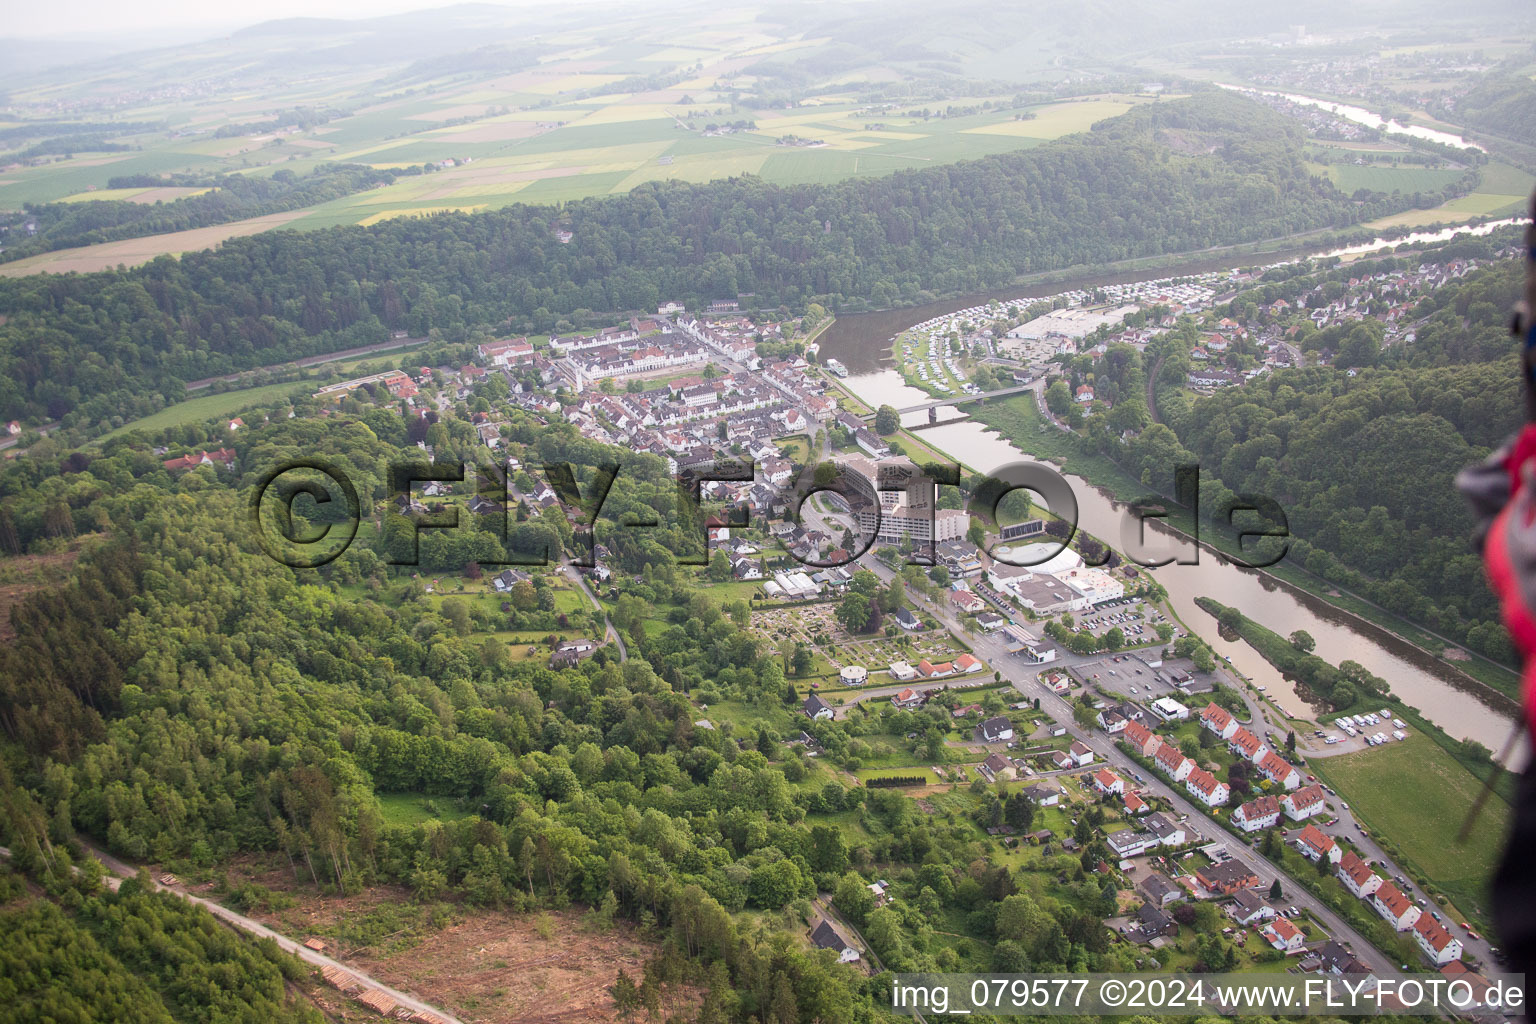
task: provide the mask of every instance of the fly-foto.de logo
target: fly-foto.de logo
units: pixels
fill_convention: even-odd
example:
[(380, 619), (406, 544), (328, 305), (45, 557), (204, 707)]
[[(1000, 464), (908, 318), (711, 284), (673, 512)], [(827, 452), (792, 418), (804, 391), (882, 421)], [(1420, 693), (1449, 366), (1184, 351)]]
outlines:
[[(817, 570), (854, 563), (879, 543), (899, 545), (910, 564), (935, 565), (937, 545), (972, 535), (971, 523), (998, 524), (978, 546), (995, 562), (1023, 568), (1047, 564), (1071, 543), (1079, 527), (1079, 504), (1070, 482), (1049, 465), (1031, 461), (1014, 462), (962, 484), (958, 464), (823, 460), (774, 488), (768, 509), (755, 509), (746, 501), (715, 500), (707, 493), (715, 487), (763, 484), (753, 459), (723, 457), (707, 465), (679, 469), (664, 511), (605, 516), (611, 498), (626, 480), (622, 463), (537, 465), (537, 479), (491, 463), (400, 462), (389, 466), (382, 495), (376, 486), (363, 498), (346, 469), (322, 459), (298, 459), (275, 465), (257, 480), (248, 507), (251, 527), (266, 553), (294, 568), (317, 568), (335, 560), (355, 542), (365, 517), (373, 516), (386, 539), (384, 561), (401, 566), (419, 565), (421, 536), (429, 531), (482, 530), (494, 537), (501, 555), (478, 553), (471, 560), (483, 566), (539, 566), (564, 558), (577, 567), (595, 566), (599, 532), (666, 530), (678, 565), (707, 565), (712, 529), (744, 529), (770, 518), (785, 529), (769, 529), (784, 555)], [(1291, 535), (1280, 504), (1264, 495), (1229, 495), (1213, 515), (1237, 534), (1240, 566), (1263, 569), (1285, 557)], [(1183, 543), (1149, 535), (1146, 522), (1170, 517), (1167, 500), (1154, 496), (1119, 507), (1119, 550), (1139, 566), (1199, 563), (1199, 516), (1191, 516)], [(1175, 467), (1175, 505), (1199, 511), (1199, 466)], [(1017, 490), (1049, 514), (1001, 526), (998, 507)], [(568, 528), (527, 538), (528, 515), (553, 507)], [(1114, 556), (1108, 548), (1084, 544), (1087, 565), (1102, 565)], [(842, 537), (829, 553), (802, 540), (811, 534)], [(1257, 553), (1246, 542), (1268, 540)], [(720, 507), (713, 517), (704, 509), (712, 502)]]

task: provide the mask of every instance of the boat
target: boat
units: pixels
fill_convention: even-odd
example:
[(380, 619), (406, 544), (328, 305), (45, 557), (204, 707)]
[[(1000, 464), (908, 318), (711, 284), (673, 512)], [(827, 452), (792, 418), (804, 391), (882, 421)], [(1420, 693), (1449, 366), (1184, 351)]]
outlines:
[(847, 378), (849, 371), (840, 361), (834, 358), (826, 360), (824, 364), (829, 371), (840, 378)]

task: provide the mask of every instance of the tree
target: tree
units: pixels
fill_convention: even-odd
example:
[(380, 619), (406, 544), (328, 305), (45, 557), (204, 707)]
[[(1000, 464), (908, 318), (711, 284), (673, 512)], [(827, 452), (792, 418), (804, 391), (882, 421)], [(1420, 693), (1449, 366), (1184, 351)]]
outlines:
[(862, 877), (852, 872), (847, 872), (840, 879), (834, 892), (833, 899), (834, 905), (857, 926), (862, 927), (865, 923), (869, 913), (875, 909), (875, 897)]
[(1306, 630), (1296, 630), (1290, 634), (1289, 641), (1294, 648), (1304, 653), (1311, 653), (1315, 648), (1315, 640)]
[(1045, 399), (1048, 409), (1058, 417), (1065, 415), (1072, 406), (1072, 395), (1064, 378), (1057, 378), (1046, 388)]
[(874, 422), (876, 432), (884, 437), (897, 432), (900, 428), (900, 415), (894, 406), (883, 404), (877, 410)]
[(799, 895), (804, 883), (803, 876), (793, 861), (780, 860), (753, 868), (749, 876), (748, 888), (753, 904), (764, 909), (777, 910)]
[(1271, 902), (1279, 902), (1284, 898), (1281, 880), (1277, 877), (1273, 882), (1269, 890), (1268, 897)]
[(849, 632), (861, 632), (869, 621), (871, 607), (869, 598), (865, 595), (851, 590), (840, 603), (835, 614), (838, 619)]
[(623, 1019), (632, 1023), (643, 1004), (639, 989), (625, 971), (620, 967), (614, 983), (607, 990), (614, 1000), (615, 1008)]

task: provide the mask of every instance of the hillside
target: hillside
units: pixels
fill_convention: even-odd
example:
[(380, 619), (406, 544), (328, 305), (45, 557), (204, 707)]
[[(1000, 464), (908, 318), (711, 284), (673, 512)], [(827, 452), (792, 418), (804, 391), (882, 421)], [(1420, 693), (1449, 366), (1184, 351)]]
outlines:
[[(1354, 202), (1305, 170), (1297, 156), (1301, 133), (1291, 122), (1240, 97), (1214, 91), (1174, 103), (1146, 105), (1081, 134), (1036, 149), (869, 180), (785, 188), (747, 176), (706, 185), (670, 183), (555, 208), (534, 206), (298, 234), (280, 232), (232, 241), (221, 248), (122, 272), (0, 281), (0, 417), (62, 418), (66, 425), (100, 429), (146, 411), (144, 401), (179, 399), (183, 381), (382, 340), (393, 330), (455, 334), (470, 329), (550, 330), (563, 322), (601, 319), (606, 311), (648, 309), (667, 299), (702, 300), (748, 294), (762, 308), (819, 301), (840, 308), (885, 305), (1000, 285), (1023, 273), (1260, 239), (1355, 221), (1381, 210)], [(573, 233), (568, 245), (554, 234), (557, 223)]]

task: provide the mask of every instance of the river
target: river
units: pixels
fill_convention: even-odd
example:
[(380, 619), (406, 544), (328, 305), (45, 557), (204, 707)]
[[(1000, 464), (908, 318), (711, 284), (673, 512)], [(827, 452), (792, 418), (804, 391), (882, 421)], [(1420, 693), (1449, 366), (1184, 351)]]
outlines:
[[(1267, 577), (1241, 569), (1207, 551), (1200, 551), (1197, 566), (1169, 565), (1156, 570), (1156, 579), (1168, 592), (1171, 605), (1183, 621), (1290, 713), (1310, 718), (1311, 710), (1256, 651), (1242, 641), (1231, 642), (1221, 639), (1214, 618), (1198, 607), (1194, 599), (1204, 595), (1240, 609), (1244, 614), (1283, 635), (1303, 629), (1316, 640), (1316, 654), (1333, 664), (1352, 659), (1387, 681), (1393, 691), (1453, 737), (1474, 739), (1498, 752), (1512, 729), (1512, 719), (1458, 686), (1459, 680), (1443, 663), (1392, 637), (1364, 635), (1345, 614), (1318, 599), (1294, 594)], [(927, 394), (906, 384), (895, 369), (869, 369), (889, 352), (892, 317), (914, 324), (933, 314), (922, 309), (839, 318), (835, 337), (823, 336), (823, 352), (862, 369), (843, 383), (869, 405), (890, 404), (899, 408), (930, 400)], [(978, 421), (961, 421), (923, 429), (920, 439), (974, 470), (986, 473), (1011, 462), (1034, 460)], [(1123, 551), (1125, 524), (1132, 519), (1119, 504), (1080, 477), (1067, 474), (1078, 505), (1080, 527)], [(1148, 542), (1148, 555), (1177, 552), (1187, 557), (1194, 545), (1159, 530)], [(926, 423), (926, 413), (906, 418)]]
[(1481, 145), (1454, 134), (1418, 125), (1406, 124), (1384, 118), (1362, 107), (1295, 94), (1216, 83), (1222, 88), (1244, 93), (1284, 99), (1297, 104), (1315, 107), (1356, 123), (1391, 134), (1401, 134), (1461, 149), (1486, 151)]
[[(1045, 298), (1071, 290), (1188, 276), (1233, 269), (1234, 264), (1267, 266), (1301, 259), (1353, 256), (1406, 244), (1444, 241), (1459, 234), (1482, 236), (1502, 227), (1525, 222), (1525, 218), (1509, 218), (1493, 221), (1455, 225), (1438, 230), (1413, 232), (1391, 239), (1378, 237), (1369, 242), (1334, 248), (1305, 247), (1239, 258), (1230, 254), (1206, 257), (1159, 268), (1117, 272), (1103, 271), (1074, 278), (940, 300), (917, 306), (840, 316), (817, 338), (822, 358), (835, 357), (855, 374), (873, 372), (890, 363), (890, 349), (895, 336), (918, 323), (995, 299), (1006, 304), (1017, 299)], [(931, 401), (925, 393), (920, 401)]]

